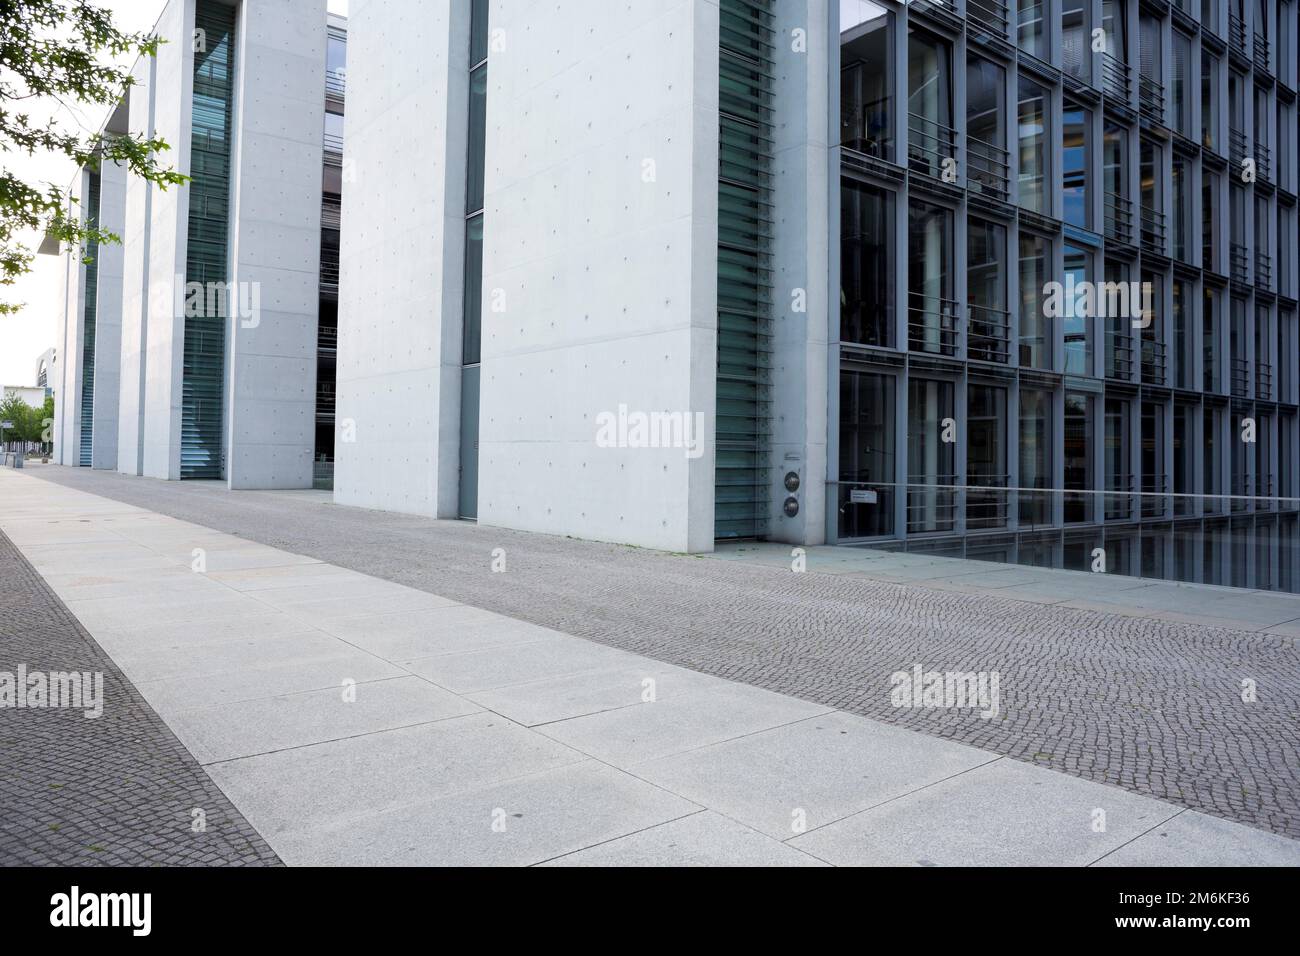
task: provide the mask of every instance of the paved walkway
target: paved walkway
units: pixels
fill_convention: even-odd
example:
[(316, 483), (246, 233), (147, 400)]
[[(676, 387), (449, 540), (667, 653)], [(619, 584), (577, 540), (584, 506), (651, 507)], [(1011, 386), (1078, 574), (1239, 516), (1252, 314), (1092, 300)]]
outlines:
[[(933, 558), (891, 555), (875, 572), (838, 564), (863, 553), (813, 549), (806, 574), (791, 574), (788, 555), (769, 555), (770, 568), (751, 561), (708, 560), (625, 547), (335, 506), (323, 492), (227, 492), (221, 484), (146, 480), (46, 465), (22, 473), (157, 511), (170, 516), (660, 661), (824, 705), (1295, 837), (1300, 833), (1300, 651), (1283, 622), (1295, 615), (1293, 596), (1226, 592), (1223, 608), (1247, 622), (1232, 629), (1209, 627), (1112, 604), (1118, 613), (1033, 602), (1100, 596), (1142, 581), (979, 565), (980, 573), (1030, 573), (1055, 579), (1035, 595), (950, 591), (935, 587)], [(890, 675), (918, 663), (933, 670), (999, 672), (1002, 707), (996, 721), (955, 709), (896, 709), (888, 697)], [(1242, 702), (1242, 680), (1254, 681), (1256, 702)], [(491, 571), (498, 548), (507, 572)]]
[(1300, 863), (1298, 842), (971, 747), (658, 661), (296, 554), (9, 471), (0, 471), (0, 525), (275, 851), (287, 863), (561, 863), (959, 864)]
[[(102, 693), (80, 701), (87, 709), (0, 709), (0, 865), (46, 866), (265, 865), (279, 862), (270, 847), (256, 834), (180, 742), (6, 538), (0, 535), (0, 673), (16, 676), (23, 664), (27, 674), (44, 676), (54, 672), (102, 675)], [(5, 495), (13, 491), (13, 482), (0, 483), (0, 510), (10, 511)], [(66, 540), (66, 527), (47, 540)], [(102, 710), (99, 717), (86, 718), (86, 711)]]

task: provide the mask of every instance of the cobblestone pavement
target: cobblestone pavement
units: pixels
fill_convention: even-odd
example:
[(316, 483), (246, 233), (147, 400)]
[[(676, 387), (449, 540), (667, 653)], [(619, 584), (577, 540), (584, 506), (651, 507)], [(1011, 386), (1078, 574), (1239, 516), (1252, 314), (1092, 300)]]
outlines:
[[(272, 865), (279, 862), (273, 851), (252, 828), (4, 535), (0, 537), (0, 671), (15, 675), (22, 664), (29, 672), (103, 672), (103, 714), (89, 720), (80, 709), (0, 709), (0, 864), (89, 866)], [(204, 811), (206, 829), (194, 833), (195, 808)]]
[[(881, 720), (1294, 837), (1300, 837), (1300, 655), (1293, 637), (1138, 618), (812, 572), (798, 575), (778, 569), (335, 506), (317, 496), (286, 493), (231, 493), (214, 483), (166, 483), (84, 470), (46, 467), (29, 474), (664, 661)], [(937, 671), (996, 671), (1000, 674), (1001, 712), (986, 720), (970, 709), (895, 709), (889, 700), (890, 675), (918, 663)], [(495, 548), (505, 548), (506, 574), (490, 570)], [(1255, 681), (1257, 701), (1242, 702), (1244, 679)]]

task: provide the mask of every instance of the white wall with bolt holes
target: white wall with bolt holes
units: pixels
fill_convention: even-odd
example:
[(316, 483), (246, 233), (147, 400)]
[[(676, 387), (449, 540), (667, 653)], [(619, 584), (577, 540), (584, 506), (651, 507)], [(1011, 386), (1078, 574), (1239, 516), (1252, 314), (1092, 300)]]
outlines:
[[(92, 448), (92, 468), (114, 470), (118, 463), (118, 437), (124, 256), (122, 244), (117, 243), (100, 244), (98, 251), (97, 299)], [(125, 230), (125, 207), (128, 173), (125, 166), (105, 162), (100, 169), (100, 228), (121, 237)]]
[(227, 326), (226, 481), (231, 489), (311, 488), (314, 453), (320, 250), (322, 133), (324, 126), (326, 0), (259, 0), (242, 4), (238, 18), (233, 112), (236, 119), (231, 168), (230, 283), (239, 296), (253, 292), (257, 306), (254, 316), (236, 315)]
[[(713, 504), (716, 319), (719, 11), (715, 4), (697, 0), (612, 4), (598, 0), (573, 0), (558, 17), (554, 7), (517, 0), (492, 0), (488, 70), (479, 523), (682, 551), (707, 551), (713, 548)], [(702, 413), (706, 424), (702, 454), (691, 459), (682, 448), (610, 448), (597, 446), (598, 416), (616, 413), (621, 404), (633, 412)]]
[(350, 5), (348, 29), (349, 59), (341, 238), (335, 470), (335, 500), (343, 504), (443, 517), (457, 516), (466, 160), (468, 129), (469, 2), (427, 4), (416, 0), (357, 0)]

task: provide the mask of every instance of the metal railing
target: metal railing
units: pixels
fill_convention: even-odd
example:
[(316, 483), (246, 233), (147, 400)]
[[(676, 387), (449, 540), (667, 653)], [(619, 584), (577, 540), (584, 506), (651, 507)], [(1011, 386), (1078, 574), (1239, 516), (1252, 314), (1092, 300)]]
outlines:
[(1106, 377), (1124, 381), (1131, 381), (1134, 358), (1134, 350), (1131, 334), (1113, 331), (1107, 331), (1105, 339), (1106, 347)]
[(909, 534), (947, 532), (954, 530), (958, 511), (958, 497), (956, 491), (957, 475), (930, 476), (909, 476), (907, 500), (907, 525)]
[(332, 199), (323, 199), (321, 207), (321, 228), (337, 230), (341, 228), (341, 201)]
[(1011, 337), (1011, 317), (1008, 311), (984, 307), (971, 304), (968, 308), (968, 343), (967, 348), (970, 359), (1002, 363), (1008, 363), (1010, 359)]
[(1257, 251), (1255, 261), (1255, 285), (1259, 288), (1270, 291), (1272, 287), (1272, 276), (1271, 257), (1267, 252)]
[(323, 136), (323, 147), (328, 159), (330, 155), (341, 157), (344, 149), (344, 137), (338, 134), (326, 132)]
[(970, 191), (985, 194), (1004, 201), (1008, 200), (1010, 195), (1009, 158), (1008, 150), (972, 137), (967, 138), (967, 180)]
[(1157, 517), (1165, 514), (1167, 505), (1165, 497), (1168, 491), (1168, 480), (1166, 475), (1162, 473), (1143, 474), (1142, 485), (1143, 493), (1141, 511), (1142, 517)]
[(1233, 165), (1240, 167), (1248, 155), (1247, 139), (1244, 132), (1230, 127), (1229, 132), (1229, 158)]
[(1108, 484), (1107, 493), (1104, 498), (1104, 517), (1106, 521), (1122, 521), (1129, 520), (1133, 517), (1134, 505), (1134, 479), (1132, 474), (1108, 476)]
[(1244, 21), (1240, 18), (1230, 14), (1229, 21), (1228, 39), (1230, 48), (1244, 58), (1247, 57), (1247, 33)]
[(1256, 398), (1265, 401), (1271, 401), (1273, 397), (1273, 373), (1272, 364), (1256, 361)]
[(1163, 124), (1164, 120), (1165, 94), (1163, 86), (1159, 83), (1145, 76), (1139, 76), (1138, 90), (1139, 108), (1141, 114), (1155, 121)]
[(959, 331), (959, 303), (953, 300), (912, 292), (909, 296), (908, 323), (909, 345), (910, 351), (953, 356), (957, 354)]
[(1107, 191), (1104, 197), (1104, 231), (1105, 237), (1126, 243), (1132, 243), (1133, 233), (1133, 224), (1132, 201), (1116, 194)]
[(1254, 149), (1254, 153), (1257, 178), (1271, 182), (1271, 151), (1269, 147), (1257, 140)]
[(968, 23), (972, 22), (977, 23), (990, 30), (1000, 37), (1005, 37), (1009, 23), (1009, 9), (1007, 5), (996, 0), (967, 0), (966, 7)]
[(1101, 74), (1103, 92), (1108, 96), (1122, 100), (1127, 104), (1129, 97), (1131, 71), (1129, 66), (1110, 54), (1103, 52)]
[(942, 176), (945, 160), (955, 159), (957, 131), (953, 128), (939, 123), (921, 115), (909, 112), (908, 117), (909, 139), (908, 144), (909, 168), (937, 178)]
[(338, 258), (323, 257), (320, 266), (320, 287), (323, 292), (338, 294), (340, 272)]
[(338, 330), (337, 326), (327, 325), (320, 325), (318, 328), (318, 340), (317, 345), (318, 351), (327, 351), (325, 352), (337, 351), (338, 341)]
[(1009, 497), (1008, 488), (1010, 480), (1009, 475), (968, 475), (968, 485), (964, 491), (965, 501), (966, 526), (968, 530), (975, 530), (1006, 527), (1009, 511)]
[(1249, 281), (1249, 258), (1245, 245), (1238, 243), (1230, 243), (1230, 279), (1244, 284)]
[(1166, 254), (1166, 217), (1164, 213), (1143, 205), (1141, 209), (1141, 245), (1144, 251), (1162, 255)]
[(1230, 387), (1231, 395), (1238, 398), (1249, 398), (1249, 363), (1245, 358), (1234, 357), (1231, 361)]
[(326, 92), (331, 95), (338, 96), (343, 96), (346, 92), (346, 72), (343, 70), (332, 70), (327, 72), (326, 77)]
[(1168, 369), (1167, 348), (1165, 343), (1150, 339), (1142, 339), (1140, 343), (1141, 353), (1141, 380), (1143, 384), (1163, 386), (1167, 384)]
[(1261, 33), (1255, 32), (1253, 36), (1253, 62), (1256, 69), (1266, 73), (1270, 72), (1270, 45), (1268, 39)]

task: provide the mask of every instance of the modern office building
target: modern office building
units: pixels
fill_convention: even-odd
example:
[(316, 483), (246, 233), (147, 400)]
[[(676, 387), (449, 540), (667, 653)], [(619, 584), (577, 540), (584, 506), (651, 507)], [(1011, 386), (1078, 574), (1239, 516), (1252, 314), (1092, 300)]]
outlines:
[(102, 132), (107, 137), (127, 132), (163, 138), (171, 148), (161, 159), (192, 178), (186, 185), (163, 190), (105, 162), (82, 170), (69, 192), (78, 214), (123, 238), (123, 242), (68, 252), (60, 396), (55, 433), (57, 461), (164, 479), (220, 479), (233, 488), (311, 488), (318, 443), (317, 377), (333, 316), (320, 320), (334, 267), (321, 261), (340, 192), (337, 124), (325, 118), (342, 112), (342, 71), (328, 68), (344, 21), (327, 17), (324, 0), (169, 0), (154, 29), (165, 41), (154, 57), (141, 58), (132, 69), (133, 84)]

